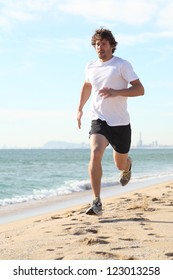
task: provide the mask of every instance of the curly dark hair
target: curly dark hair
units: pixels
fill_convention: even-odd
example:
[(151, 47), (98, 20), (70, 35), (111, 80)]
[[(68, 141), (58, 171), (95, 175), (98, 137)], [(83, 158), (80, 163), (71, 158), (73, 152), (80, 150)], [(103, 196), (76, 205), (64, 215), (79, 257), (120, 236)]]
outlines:
[(98, 29), (97, 29), (91, 39), (91, 45), (95, 47), (96, 43), (97, 40), (101, 40), (105, 39), (109, 41), (110, 45), (113, 47), (112, 52), (113, 54), (115, 50), (118, 43), (115, 39), (110, 30), (102, 28)]

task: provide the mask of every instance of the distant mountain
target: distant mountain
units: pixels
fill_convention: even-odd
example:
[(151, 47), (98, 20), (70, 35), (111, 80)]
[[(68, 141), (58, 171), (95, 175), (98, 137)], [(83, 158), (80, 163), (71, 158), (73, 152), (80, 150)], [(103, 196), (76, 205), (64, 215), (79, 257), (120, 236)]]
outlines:
[(89, 148), (89, 145), (85, 143), (73, 143), (62, 141), (48, 141), (48, 142), (44, 144), (42, 148), (45, 149), (85, 149)]

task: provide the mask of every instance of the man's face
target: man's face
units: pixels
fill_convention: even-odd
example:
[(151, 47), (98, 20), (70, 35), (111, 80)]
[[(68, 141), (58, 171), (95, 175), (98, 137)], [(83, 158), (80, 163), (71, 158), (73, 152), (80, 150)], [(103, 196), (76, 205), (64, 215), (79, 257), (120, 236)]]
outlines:
[(108, 40), (104, 39), (102, 40), (97, 40), (95, 46), (96, 51), (98, 56), (100, 60), (105, 61), (106, 61), (112, 58), (112, 47), (109, 42)]

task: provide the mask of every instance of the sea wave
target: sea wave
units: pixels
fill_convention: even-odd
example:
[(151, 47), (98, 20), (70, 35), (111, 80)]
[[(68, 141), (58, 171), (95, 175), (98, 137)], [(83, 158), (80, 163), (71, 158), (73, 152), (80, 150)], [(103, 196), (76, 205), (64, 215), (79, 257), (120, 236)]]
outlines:
[[(13, 204), (25, 203), (30, 201), (46, 199), (47, 198), (66, 195), (71, 194), (77, 192), (82, 192), (88, 190), (92, 189), (91, 188), (89, 180), (68, 180), (63, 183), (63, 185), (54, 188), (48, 189), (44, 188), (44, 189), (37, 190), (39, 189), (33, 189), (32, 194), (15, 195), (14, 197), (8, 198), (0, 199), (0, 206), (15, 205)], [(143, 174), (136, 176), (135, 177), (135, 173), (132, 178), (130, 183), (137, 183), (142, 184), (145, 182), (151, 181), (154, 179), (156, 180), (163, 179), (163, 181), (168, 179), (169, 181), (169, 177), (173, 174), (169, 172), (164, 172), (162, 173), (148, 174)], [(102, 183), (102, 187), (105, 188), (109, 187), (118, 186), (119, 184), (119, 180), (114, 177), (104, 178), (103, 176)]]
[(31, 201), (35, 200), (39, 200), (51, 197), (66, 195), (76, 192), (80, 192), (91, 189), (91, 187), (89, 181), (84, 181), (72, 180), (68, 180), (70, 181), (65, 181), (63, 185), (59, 187), (55, 188), (47, 189), (43, 189), (37, 190), (39, 189), (33, 189), (32, 194), (26, 195), (28, 194), (22, 195), (15, 195), (14, 197), (10, 198), (8, 198), (0, 199), (0, 206), (4, 206), (9, 205), (22, 203)]

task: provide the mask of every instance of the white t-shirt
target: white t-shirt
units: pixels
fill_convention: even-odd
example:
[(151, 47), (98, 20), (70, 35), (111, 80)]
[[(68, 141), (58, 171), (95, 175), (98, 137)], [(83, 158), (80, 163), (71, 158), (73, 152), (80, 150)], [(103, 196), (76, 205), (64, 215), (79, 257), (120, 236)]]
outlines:
[(103, 62), (99, 60), (92, 62), (88, 63), (86, 67), (86, 82), (90, 82), (92, 86), (92, 99), (90, 107), (91, 117), (92, 120), (100, 119), (106, 121), (108, 125), (112, 126), (127, 125), (130, 123), (129, 116), (127, 109), (127, 97), (123, 97), (121, 96), (105, 98), (100, 96), (99, 90), (105, 87), (116, 89), (123, 89), (127, 88), (130, 82), (138, 79), (138, 77), (134, 71), (130, 63), (129, 62), (118, 57), (113, 56), (109, 61)]

